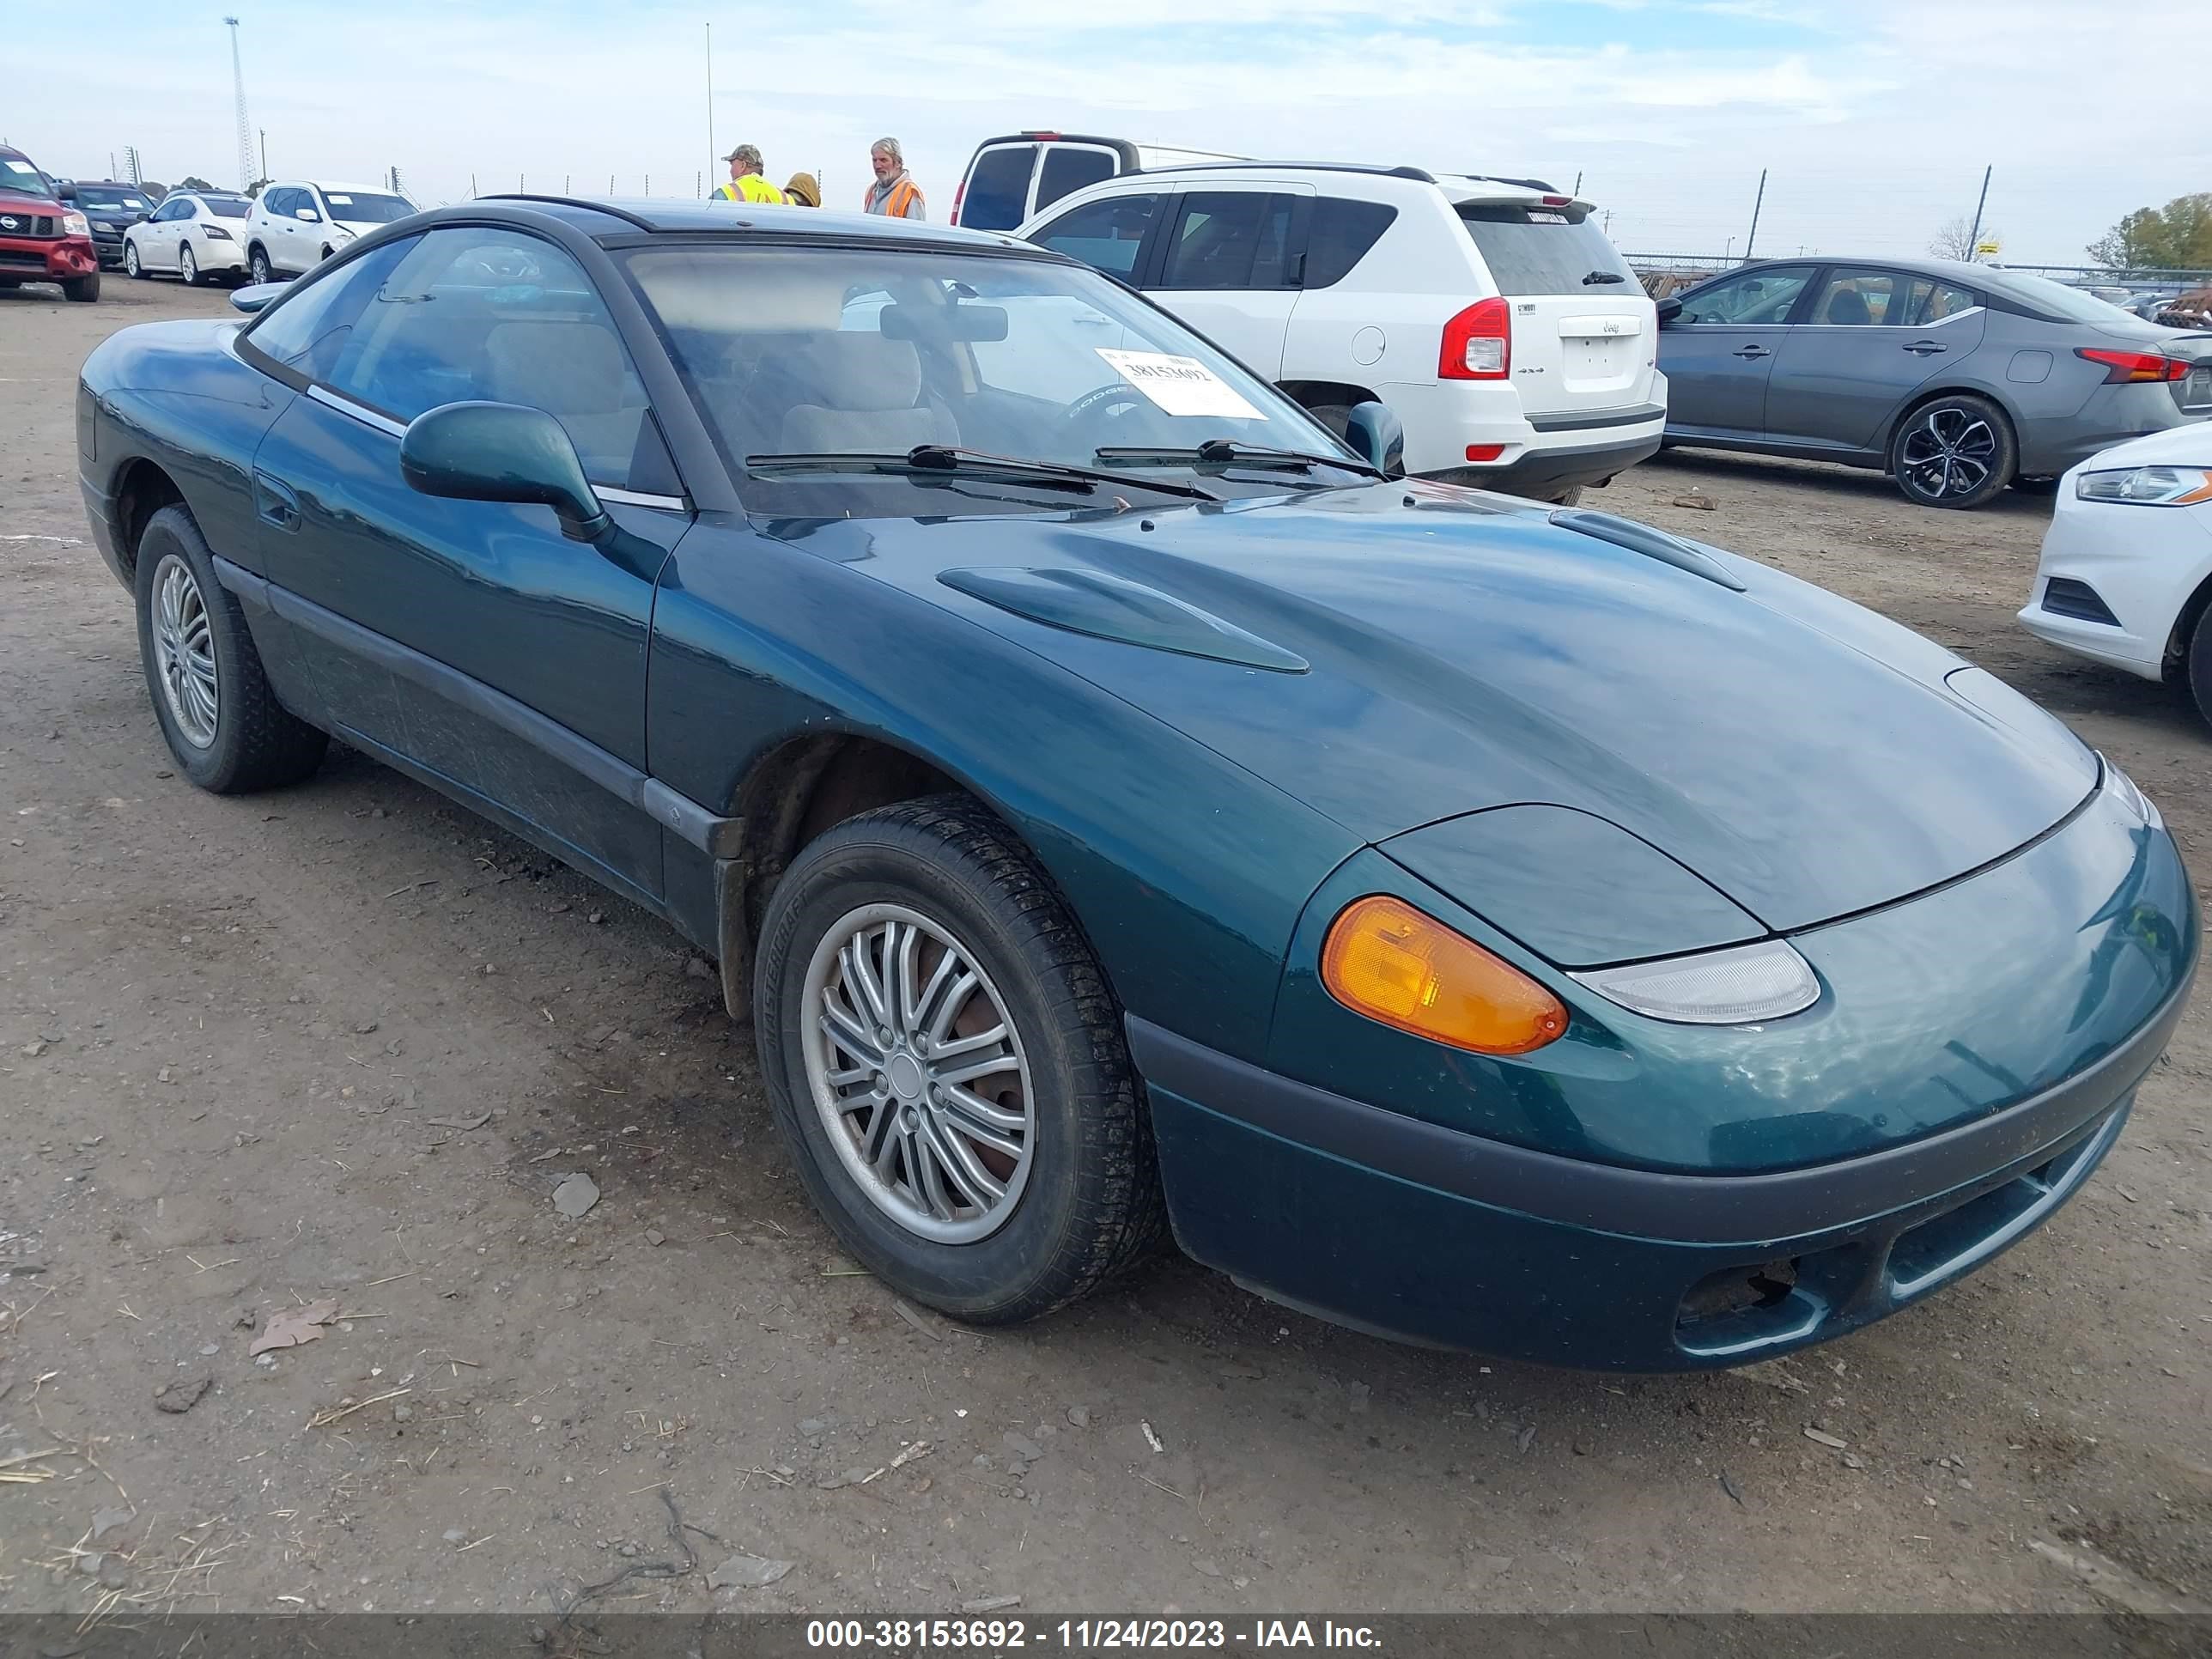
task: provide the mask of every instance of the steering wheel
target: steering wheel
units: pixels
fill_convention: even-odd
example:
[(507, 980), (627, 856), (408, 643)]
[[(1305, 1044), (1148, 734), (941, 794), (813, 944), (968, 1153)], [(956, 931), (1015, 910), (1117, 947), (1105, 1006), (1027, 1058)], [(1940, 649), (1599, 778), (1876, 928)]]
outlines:
[(1072, 401), (1063, 411), (1063, 427), (1079, 431), (1095, 424), (1103, 424), (1107, 411), (1116, 407), (1136, 407), (1149, 401), (1144, 393), (1125, 381), (1118, 380), (1091, 389)]

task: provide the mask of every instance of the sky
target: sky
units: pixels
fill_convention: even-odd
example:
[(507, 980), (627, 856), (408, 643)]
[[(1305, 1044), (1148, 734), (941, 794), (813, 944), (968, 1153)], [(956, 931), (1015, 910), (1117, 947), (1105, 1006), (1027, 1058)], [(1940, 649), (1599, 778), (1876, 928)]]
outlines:
[[(1345, 160), (1544, 179), (1598, 204), (1614, 241), (1628, 253), (1742, 254), (1764, 168), (1756, 252), (1920, 253), (1946, 219), (1973, 214), (1985, 167), (1993, 168), (1984, 216), (2007, 263), (2070, 264), (2126, 211), (2212, 186), (2212, 128), (2187, 80), (2157, 67), (2167, 45), (2204, 39), (2196, 0), (1126, 0), (1082, 8), (982, 0), (739, 0), (718, 7), (549, 0), (383, 0), (373, 6), (241, 1), (240, 40), (251, 122), (275, 177), (369, 182), (392, 167), (423, 205), (515, 189), (691, 197), (726, 175), (714, 152), (756, 142), (777, 182), (802, 167), (821, 175), (830, 207), (858, 204), (872, 139), (895, 134), (940, 221), (975, 143), (991, 135), (1040, 127), (1278, 159)], [(225, 14), (84, 0), (70, 7), (10, 6), (5, 82), (0, 135), (56, 176), (101, 177), (135, 144), (147, 179), (240, 183)]]

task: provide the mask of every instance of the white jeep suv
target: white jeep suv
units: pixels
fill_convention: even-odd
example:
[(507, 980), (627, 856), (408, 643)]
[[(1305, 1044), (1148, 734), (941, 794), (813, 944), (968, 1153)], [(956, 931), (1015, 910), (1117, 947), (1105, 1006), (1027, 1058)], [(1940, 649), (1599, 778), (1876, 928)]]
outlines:
[(1563, 501), (1656, 453), (1665, 426), (1665, 379), (1656, 369), (1656, 307), (1583, 203), (1537, 181), (1436, 174), (1416, 168), (1233, 161), (1152, 170), (1112, 178), (1062, 198), (1022, 225), (1019, 236), (1089, 263), (1140, 290), (1280, 387), (1340, 434), (1351, 406), (1372, 398), (1391, 406), (1403, 423), (1407, 473)]
[(246, 226), (246, 257), (251, 280), (258, 283), (306, 272), (361, 234), (419, 210), (407, 198), (379, 186), (279, 180), (266, 185), (255, 199)]

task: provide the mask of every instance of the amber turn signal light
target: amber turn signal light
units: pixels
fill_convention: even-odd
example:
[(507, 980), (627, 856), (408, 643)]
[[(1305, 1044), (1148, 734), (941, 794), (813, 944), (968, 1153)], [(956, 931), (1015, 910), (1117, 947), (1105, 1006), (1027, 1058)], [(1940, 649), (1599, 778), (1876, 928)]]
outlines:
[(1461, 1049), (1503, 1056), (1527, 1054), (1555, 1040), (1567, 1030), (1568, 1010), (1551, 992), (1501, 959), (1399, 898), (1374, 894), (1353, 902), (1334, 921), (1322, 945), (1322, 981), (1337, 1000), (1369, 1018)]

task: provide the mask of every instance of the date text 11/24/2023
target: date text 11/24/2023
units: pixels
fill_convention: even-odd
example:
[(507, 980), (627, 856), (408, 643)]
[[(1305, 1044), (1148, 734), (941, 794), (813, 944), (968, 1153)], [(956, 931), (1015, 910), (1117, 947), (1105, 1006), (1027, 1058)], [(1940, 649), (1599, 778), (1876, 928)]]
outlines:
[(960, 1651), (1000, 1653), (1050, 1648), (1082, 1651), (1115, 1649), (1350, 1649), (1377, 1650), (1382, 1644), (1370, 1626), (1303, 1619), (1265, 1619), (1233, 1622), (1213, 1619), (1092, 1619), (1048, 1620), (969, 1618), (914, 1620), (815, 1620), (807, 1621), (805, 1638), (809, 1649), (891, 1652)]

